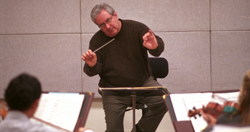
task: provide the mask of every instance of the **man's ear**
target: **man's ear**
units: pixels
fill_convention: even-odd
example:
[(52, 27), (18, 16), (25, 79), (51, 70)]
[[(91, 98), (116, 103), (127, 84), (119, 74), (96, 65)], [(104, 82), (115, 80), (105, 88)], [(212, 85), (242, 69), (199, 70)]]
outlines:
[(33, 115), (34, 116), (35, 113), (38, 107), (39, 101), (39, 99), (36, 99), (31, 105), (29, 109), (22, 112), (24, 112), (30, 119)]
[(32, 103), (31, 108), (36, 110), (39, 104), (40, 99), (37, 99)]
[(116, 12), (114, 12), (114, 16), (118, 17), (118, 16)]

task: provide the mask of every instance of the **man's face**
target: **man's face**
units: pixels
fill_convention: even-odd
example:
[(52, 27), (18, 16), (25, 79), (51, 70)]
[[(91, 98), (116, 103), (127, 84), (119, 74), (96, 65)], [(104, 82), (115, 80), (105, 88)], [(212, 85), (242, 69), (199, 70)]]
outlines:
[(114, 11), (114, 15), (109, 14), (106, 10), (102, 10), (100, 14), (99, 13), (95, 19), (95, 21), (102, 31), (109, 37), (113, 37), (118, 34), (121, 28), (121, 21), (119, 21), (119, 19), (116, 13)]

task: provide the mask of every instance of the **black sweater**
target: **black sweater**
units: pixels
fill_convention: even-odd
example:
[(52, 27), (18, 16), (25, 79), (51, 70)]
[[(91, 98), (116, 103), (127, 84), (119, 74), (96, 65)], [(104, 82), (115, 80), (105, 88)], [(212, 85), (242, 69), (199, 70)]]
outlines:
[[(99, 87), (137, 87), (141, 85), (150, 75), (152, 75), (150, 67), (148, 60), (148, 55), (147, 50), (143, 45), (143, 41), (142, 36), (150, 29), (145, 25), (136, 21), (128, 20), (119, 20), (122, 22), (122, 26), (120, 32), (115, 36), (115, 40), (103, 48), (96, 52), (97, 58), (97, 64), (93, 67), (89, 67), (85, 62), (84, 68), (84, 72), (89, 76), (93, 76), (99, 74), (100, 78)], [(112, 39), (112, 38), (108, 37), (100, 30), (91, 38), (89, 48), (93, 51)], [(156, 36), (158, 44), (157, 48), (153, 50), (149, 50), (149, 53), (154, 56), (159, 56), (163, 52), (164, 48), (164, 43), (160, 37)]]

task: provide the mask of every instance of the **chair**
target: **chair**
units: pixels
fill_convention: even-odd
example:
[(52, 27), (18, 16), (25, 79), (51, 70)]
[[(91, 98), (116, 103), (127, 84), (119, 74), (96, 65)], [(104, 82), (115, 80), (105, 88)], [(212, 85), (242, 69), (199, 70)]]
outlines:
[(164, 58), (161, 57), (157, 58), (149, 57), (149, 61), (153, 76), (154, 76), (155, 80), (157, 80), (157, 78), (164, 78), (168, 75), (169, 71), (168, 61)]
[[(158, 77), (159, 78), (164, 78), (168, 75), (169, 71), (168, 61), (165, 58), (161, 57), (149, 57), (149, 61), (153, 76), (156, 81)], [(136, 102), (136, 109), (140, 109), (142, 110), (142, 114), (143, 116), (146, 111), (147, 113), (147, 105), (145, 104), (139, 103), (141, 102)], [(131, 106), (130, 106), (125, 110), (127, 111), (132, 110)]]

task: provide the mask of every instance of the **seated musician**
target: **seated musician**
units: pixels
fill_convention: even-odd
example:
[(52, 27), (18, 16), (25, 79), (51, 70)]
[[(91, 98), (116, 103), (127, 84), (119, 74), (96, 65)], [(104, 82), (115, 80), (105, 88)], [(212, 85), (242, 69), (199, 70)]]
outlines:
[(248, 70), (243, 80), (242, 87), (240, 90), (240, 93), (238, 99), (238, 107), (236, 112), (228, 114), (223, 114), (218, 117), (218, 119), (217, 119), (208, 113), (207, 113), (203, 111), (202, 114), (203, 117), (206, 121), (208, 125), (208, 127), (203, 131), (208, 131), (209, 128), (211, 131), (212, 126), (213, 126), (216, 124), (224, 124), (245, 125), (249, 125), (250, 123), (250, 70)]
[[(26, 74), (22, 74), (12, 79), (7, 88), (4, 95), (6, 101), (9, 108), (8, 112), (4, 119), (0, 124), (0, 131), (3, 132), (58, 132), (60, 131), (48, 126), (44, 126), (43, 124), (37, 122), (33, 122), (29, 120), (33, 116), (36, 111), (38, 107), (39, 101), (41, 94), (42, 90), (41, 85), (39, 81), (36, 77)], [(79, 128), (78, 132), (85, 132), (86, 128)]]

